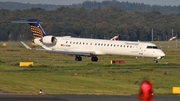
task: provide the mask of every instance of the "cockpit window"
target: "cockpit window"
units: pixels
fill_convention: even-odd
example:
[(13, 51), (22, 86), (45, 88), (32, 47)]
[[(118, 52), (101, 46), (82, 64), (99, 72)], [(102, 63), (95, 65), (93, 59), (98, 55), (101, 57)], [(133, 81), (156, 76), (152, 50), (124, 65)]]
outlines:
[(147, 49), (160, 49), (156, 46), (147, 46)]

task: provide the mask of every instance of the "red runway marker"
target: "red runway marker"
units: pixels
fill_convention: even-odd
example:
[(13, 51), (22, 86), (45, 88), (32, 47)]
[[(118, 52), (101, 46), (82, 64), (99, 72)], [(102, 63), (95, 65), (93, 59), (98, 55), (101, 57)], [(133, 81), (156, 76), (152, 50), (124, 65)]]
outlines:
[(153, 101), (153, 95), (152, 88), (152, 84), (148, 81), (143, 81), (140, 86), (140, 92), (138, 96), (140, 100), (141, 101)]

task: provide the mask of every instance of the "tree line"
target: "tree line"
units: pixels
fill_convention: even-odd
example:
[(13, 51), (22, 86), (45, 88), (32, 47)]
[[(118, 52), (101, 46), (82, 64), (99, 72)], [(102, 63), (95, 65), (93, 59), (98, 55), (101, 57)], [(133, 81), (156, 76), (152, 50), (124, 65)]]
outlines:
[(44, 4), (34, 4), (26, 3), (8, 2), (0, 2), (0, 9), (18, 10), (21, 10), (35, 8), (41, 8), (47, 10), (54, 10), (60, 7), (65, 6), (63, 7), (78, 8), (82, 8), (82, 7), (86, 9), (91, 9), (104, 8), (115, 7), (123, 10), (127, 12), (132, 12), (137, 11), (148, 12), (157, 11), (162, 13), (163, 14), (178, 14), (180, 11), (180, 4), (179, 6), (175, 6), (165, 5), (164, 6), (158, 5), (152, 5), (141, 3), (136, 3), (126, 2), (122, 1), (122, 2), (115, 0), (105, 0), (101, 2), (93, 1), (86, 1), (82, 3), (69, 5), (62, 5)]
[(41, 24), (44, 29), (46, 33), (51, 34), (55, 36), (68, 36), (88, 38), (109, 39), (115, 35), (119, 35), (119, 40), (125, 40), (138, 41), (136, 40), (145, 41), (151, 41), (152, 37), (152, 28), (154, 35), (153, 39), (156, 41), (165, 41), (169, 39), (172, 35), (172, 28), (174, 34), (179, 36), (180, 32), (180, 14), (172, 14), (166, 15), (156, 11), (150, 12), (143, 12), (139, 11), (129, 12), (114, 7), (106, 8), (86, 9), (82, 7), (83, 8), (77, 8), (65, 7), (63, 6), (54, 10), (47, 10), (40, 8), (36, 8), (20, 10), (16, 10), (0, 9), (0, 41), (6, 41), (11, 40), (15, 41), (22, 40), (30, 40), (33, 38), (28, 24), (13, 24), (8, 21), (15, 20), (22, 20), (34, 18), (38, 19), (41, 23)]

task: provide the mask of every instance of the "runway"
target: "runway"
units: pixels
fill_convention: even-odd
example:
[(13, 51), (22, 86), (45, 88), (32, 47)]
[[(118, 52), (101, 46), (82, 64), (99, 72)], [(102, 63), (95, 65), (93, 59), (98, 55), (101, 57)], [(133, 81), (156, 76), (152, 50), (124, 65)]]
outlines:
[[(68, 95), (63, 94), (59, 95), (0, 95), (0, 101), (139, 101), (136, 96), (119, 96), (113, 95), (115, 96), (111, 95)], [(154, 101), (178, 101), (180, 100), (180, 96), (155, 96), (154, 99)]]

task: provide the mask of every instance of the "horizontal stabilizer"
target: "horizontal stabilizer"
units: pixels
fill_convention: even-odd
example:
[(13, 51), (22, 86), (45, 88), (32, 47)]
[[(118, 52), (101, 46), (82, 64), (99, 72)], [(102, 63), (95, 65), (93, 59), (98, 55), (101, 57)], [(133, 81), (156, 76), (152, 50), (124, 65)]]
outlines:
[[(27, 24), (34, 23), (38, 23), (37, 21), (33, 21), (25, 20), (17, 20), (13, 21), (9, 21), (12, 23), (29, 23)], [(38, 22), (40, 23), (42, 23), (42, 22)]]
[(30, 29), (33, 35), (34, 39), (39, 38), (41, 38), (47, 35), (40, 24), (42, 22), (40, 22), (36, 19), (31, 19), (27, 20), (19, 20), (9, 21), (12, 23), (25, 23), (30, 25)]

